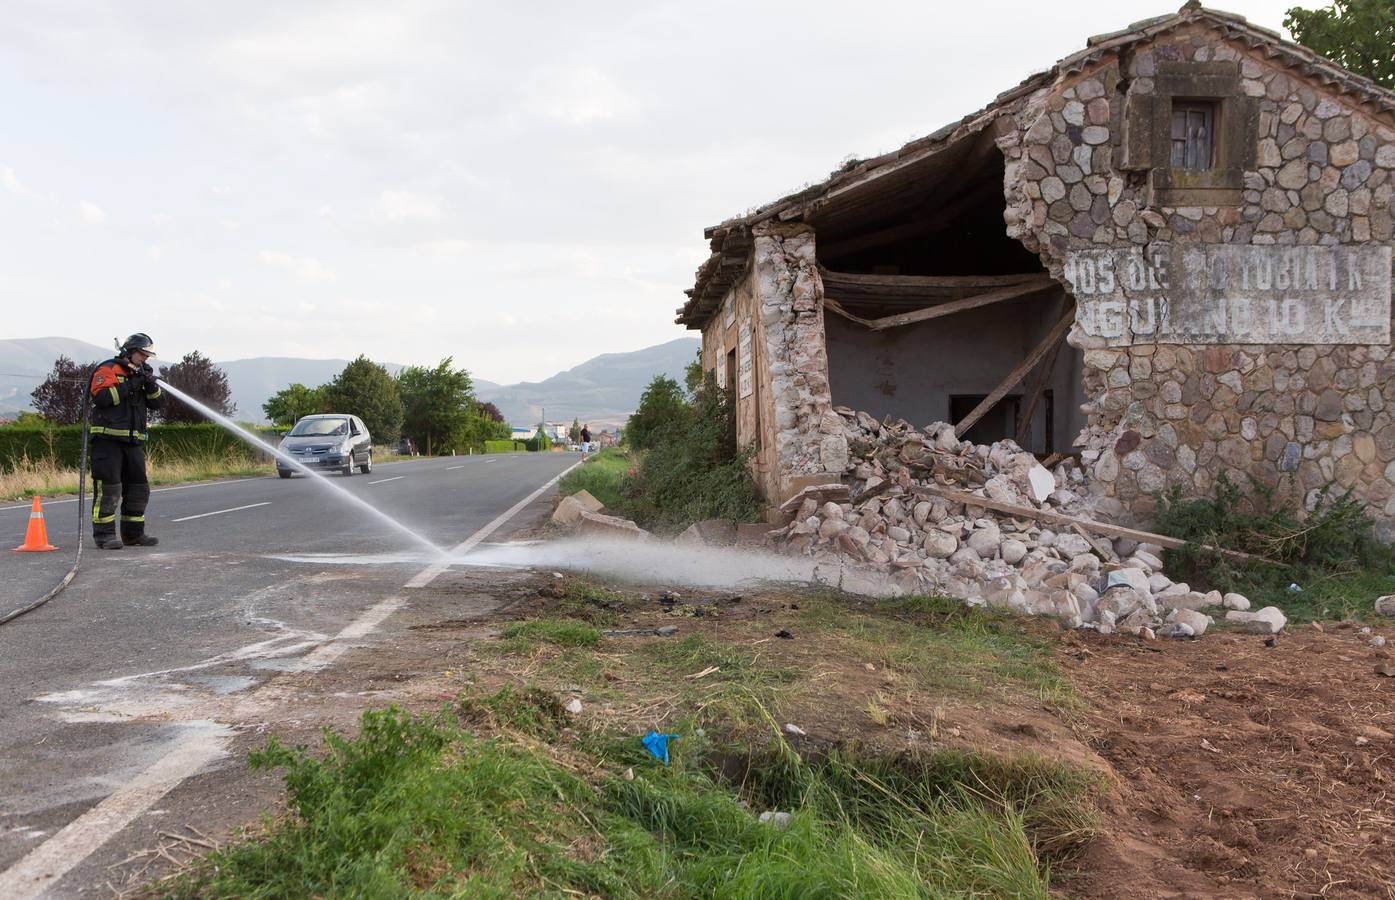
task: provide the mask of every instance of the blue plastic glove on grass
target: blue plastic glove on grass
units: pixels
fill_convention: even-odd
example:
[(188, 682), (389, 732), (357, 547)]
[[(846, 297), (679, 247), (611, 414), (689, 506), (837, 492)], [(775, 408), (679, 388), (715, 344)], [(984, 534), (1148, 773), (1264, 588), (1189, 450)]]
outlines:
[(665, 765), (669, 765), (669, 756), (668, 743), (670, 739), (676, 739), (681, 736), (677, 734), (661, 734), (652, 730), (642, 738), (642, 742), (648, 751)]

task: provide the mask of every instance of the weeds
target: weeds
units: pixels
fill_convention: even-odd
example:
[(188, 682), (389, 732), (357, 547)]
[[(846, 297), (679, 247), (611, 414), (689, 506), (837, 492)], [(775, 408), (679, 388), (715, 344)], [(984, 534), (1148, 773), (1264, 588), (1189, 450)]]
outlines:
[(570, 495), (584, 489), (609, 509), (619, 509), (622, 505), (621, 482), (632, 467), (625, 453), (617, 448), (608, 448), (593, 455), (582, 465), (568, 473), (559, 484), (559, 490), (562, 495)]
[[(1048, 898), (1050, 863), (1075, 849), (1093, 830), (1087, 778), (1057, 764), (951, 752), (895, 759), (838, 753), (806, 761), (779, 740), (745, 759), (739, 779), (724, 775), (728, 756), (710, 739), (684, 740), (668, 768), (645, 756), (634, 736), (585, 731), (573, 740), (561, 735), (554, 697), (509, 691), (465, 704), (464, 721), (482, 727), (501, 723), (549, 742), (525, 746), (501, 737), (472, 736), (445, 715), (414, 718), (396, 709), (366, 713), (359, 736), (350, 740), (327, 731), (323, 758), (273, 740), (250, 758), (254, 768), (284, 768), (291, 816), (265, 825), (262, 834), (217, 851), (194, 869), (158, 886), (162, 894), (175, 897), (430, 896), (500, 897), (580, 894), (616, 897), (725, 897), (738, 898), (1003, 896)], [(756, 813), (769, 808), (790, 813), (787, 826), (760, 822)], [(632, 780), (613, 774), (628, 765)]]
[(503, 629), (501, 636), (505, 642), (511, 642), (523, 649), (533, 642), (545, 642), (564, 647), (593, 647), (600, 641), (600, 632), (588, 623), (572, 619), (539, 619), (510, 624)]
[[(1273, 605), (1283, 608), (1290, 618), (1301, 620), (1332, 617), (1358, 617), (1368, 613), (1372, 598), (1395, 590), (1395, 551), (1375, 538), (1373, 522), (1362, 503), (1348, 492), (1334, 497), (1326, 488), (1317, 496), (1312, 512), (1302, 511), (1291, 491), (1286, 494), (1252, 479), (1247, 492), (1222, 473), (1212, 498), (1183, 500), (1178, 489), (1160, 496), (1155, 528), (1162, 533), (1189, 541), (1187, 547), (1167, 553), (1167, 574), (1196, 588), (1238, 592), (1247, 596), (1256, 606)], [(1210, 544), (1259, 556), (1272, 562), (1239, 563), (1203, 549), (1200, 544)]]

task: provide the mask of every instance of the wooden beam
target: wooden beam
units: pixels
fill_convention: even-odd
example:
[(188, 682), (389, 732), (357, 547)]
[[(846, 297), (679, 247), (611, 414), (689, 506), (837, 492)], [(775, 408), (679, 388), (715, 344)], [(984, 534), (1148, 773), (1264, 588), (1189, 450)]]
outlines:
[[(1128, 538), (1141, 542), (1152, 543), (1167, 549), (1181, 549), (1187, 545), (1186, 541), (1168, 536), (1097, 521), (1070, 516), (1050, 510), (1033, 508), (1005, 502), (940, 485), (915, 485), (913, 492), (964, 504), (990, 509), (1020, 518), (1027, 518), (1049, 524), (1065, 527), (1075, 527), (1111, 538)], [(1262, 557), (1209, 545), (1201, 544), (1203, 549), (1242, 561), (1273, 562)]]
[(825, 296), (823, 302), (826, 309), (838, 315), (867, 327), (873, 325), (872, 321), (858, 316), (850, 312), (833, 299)]
[(1016, 443), (1025, 448), (1027, 439), (1029, 438), (1034, 415), (1051, 375), (1062, 344), (1058, 342), (1050, 350), (1039, 368), (1028, 396), (1026, 408), (1019, 422), (1015, 437)]
[(1007, 300), (1011, 300), (1057, 287), (1057, 283), (1048, 275), (1043, 275), (1035, 280), (1007, 286), (983, 293), (921, 309), (874, 320), (869, 327), (875, 330), (883, 330), (941, 317)]
[(914, 287), (959, 288), (987, 288), (1018, 284), (1039, 279), (1047, 273), (1041, 271), (992, 275), (895, 275), (839, 272), (820, 267), (820, 275), (825, 282), (846, 285), (883, 287), (909, 286)]
[(1074, 321), (1075, 313), (1075, 304), (1071, 302), (1062, 316), (1047, 335), (1009, 375), (973, 410), (960, 422), (955, 425), (956, 436), (960, 437), (1023, 379), (1030, 370), (1038, 364), (1048, 351), (1065, 337)]

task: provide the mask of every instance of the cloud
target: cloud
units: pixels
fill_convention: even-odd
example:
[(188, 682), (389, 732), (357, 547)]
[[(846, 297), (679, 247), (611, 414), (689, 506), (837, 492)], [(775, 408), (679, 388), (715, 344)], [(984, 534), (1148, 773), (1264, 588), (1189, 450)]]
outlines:
[(380, 204), (385, 215), (389, 221), (396, 222), (411, 219), (423, 219), (430, 220), (439, 219), (442, 215), (442, 207), (439, 198), (423, 196), (409, 191), (385, 190), (380, 193)]
[(105, 223), (107, 216), (104, 210), (96, 204), (88, 200), (83, 200), (78, 205), (78, 214), (80, 219), (85, 223), (91, 225), (96, 225)]
[(315, 257), (301, 257), (279, 251), (263, 250), (258, 253), (258, 259), (265, 265), (291, 272), (300, 279), (308, 281), (321, 281), (333, 278), (333, 274)]
[(610, 76), (593, 65), (544, 71), (532, 81), (525, 92), (528, 107), (540, 115), (576, 126), (585, 125), (596, 121), (613, 119), (633, 113), (638, 107), (637, 101)]

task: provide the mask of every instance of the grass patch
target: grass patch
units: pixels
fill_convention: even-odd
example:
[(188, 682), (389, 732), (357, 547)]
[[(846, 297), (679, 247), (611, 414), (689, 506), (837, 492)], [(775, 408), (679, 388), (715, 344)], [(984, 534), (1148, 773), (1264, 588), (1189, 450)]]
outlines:
[[(1311, 513), (1301, 509), (1291, 483), (1274, 489), (1252, 479), (1247, 490), (1221, 475), (1212, 498), (1183, 500), (1177, 490), (1161, 496), (1155, 526), (1159, 532), (1189, 541), (1188, 547), (1167, 552), (1166, 573), (1176, 581), (1185, 581), (1197, 589), (1241, 593), (1250, 599), (1253, 607), (1278, 606), (1293, 621), (1370, 616), (1375, 597), (1395, 591), (1395, 550), (1378, 540), (1365, 505), (1348, 493), (1334, 496), (1324, 490)], [(1273, 562), (1239, 563), (1202, 549), (1204, 543), (1265, 557)]]
[(992, 691), (1030, 690), (1046, 705), (1069, 710), (1078, 701), (1069, 682), (1060, 671), (1047, 640), (1029, 631), (1019, 617), (970, 606), (954, 598), (913, 596), (875, 603), (866, 614), (848, 614), (859, 602), (839, 596), (812, 597), (802, 604), (801, 615), (810, 626), (843, 634), (857, 642), (864, 659), (879, 660), (884, 667), (912, 675), (919, 687), (941, 693), (980, 696)]
[[(152, 445), (147, 455), (148, 478), (153, 485), (172, 484), (229, 477), (247, 477), (273, 474), (274, 464), (255, 460), (239, 449), (176, 454), (162, 451)], [(21, 456), (8, 462), (0, 474), (0, 499), (27, 499), (34, 496), (50, 496), (76, 493), (78, 489), (78, 469), (62, 467), (51, 458), (37, 459)]]
[(630, 468), (629, 459), (623, 451), (617, 448), (607, 448), (591, 456), (580, 466), (568, 473), (559, 483), (559, 490), (564, 496), (586, 490), (606, 507), (613, 510), (622, 507), (621, 484)]
[(539, 641), (565, 647), (593, 647), (600, 642), (600, 632), (591, 624), (573, 619), (540, 619), (510, 624), (503, 629), (500, 637), (506, 642), (510, 642), (524, 648)]
[[(173, 897), (430, 896), (508, 897), (569, 895), (756, 898), (1001, 896), (1047, 898), (1051, 864), (1091, 833), (1088, 780), (1056, 764), (945, 753), (890, 759), (837, 754), (806, 761), (780, 741), (746, 758), (738, 779), (724, 775), (729, 759), (713, 739), (696, 734), (678, 741), (668, 768), (647, 756), (635, 736), (584, 732), (573, 739), (556, 730), (555, 698), (504, 692), (461, 708), (465, 724), (478, 727), (485, 721), (522, 722), (534, 737), (471, 735), (450, 715), (415, 718), (395, 709), (365, 713), (359, 735), (351, 739), (327, 732), (323, 756), (273, 740), (249, 760), (256, 769), (283, 768), (291, 815), (265, 824), (260, 834), (215, 852), (194, 869), (156, 887)], [(791, 814), (785, 828), (759, 821), (757, 812), (775, 809)], [(633, 781), (618, 776), (624, 767), (633, 767)]]

